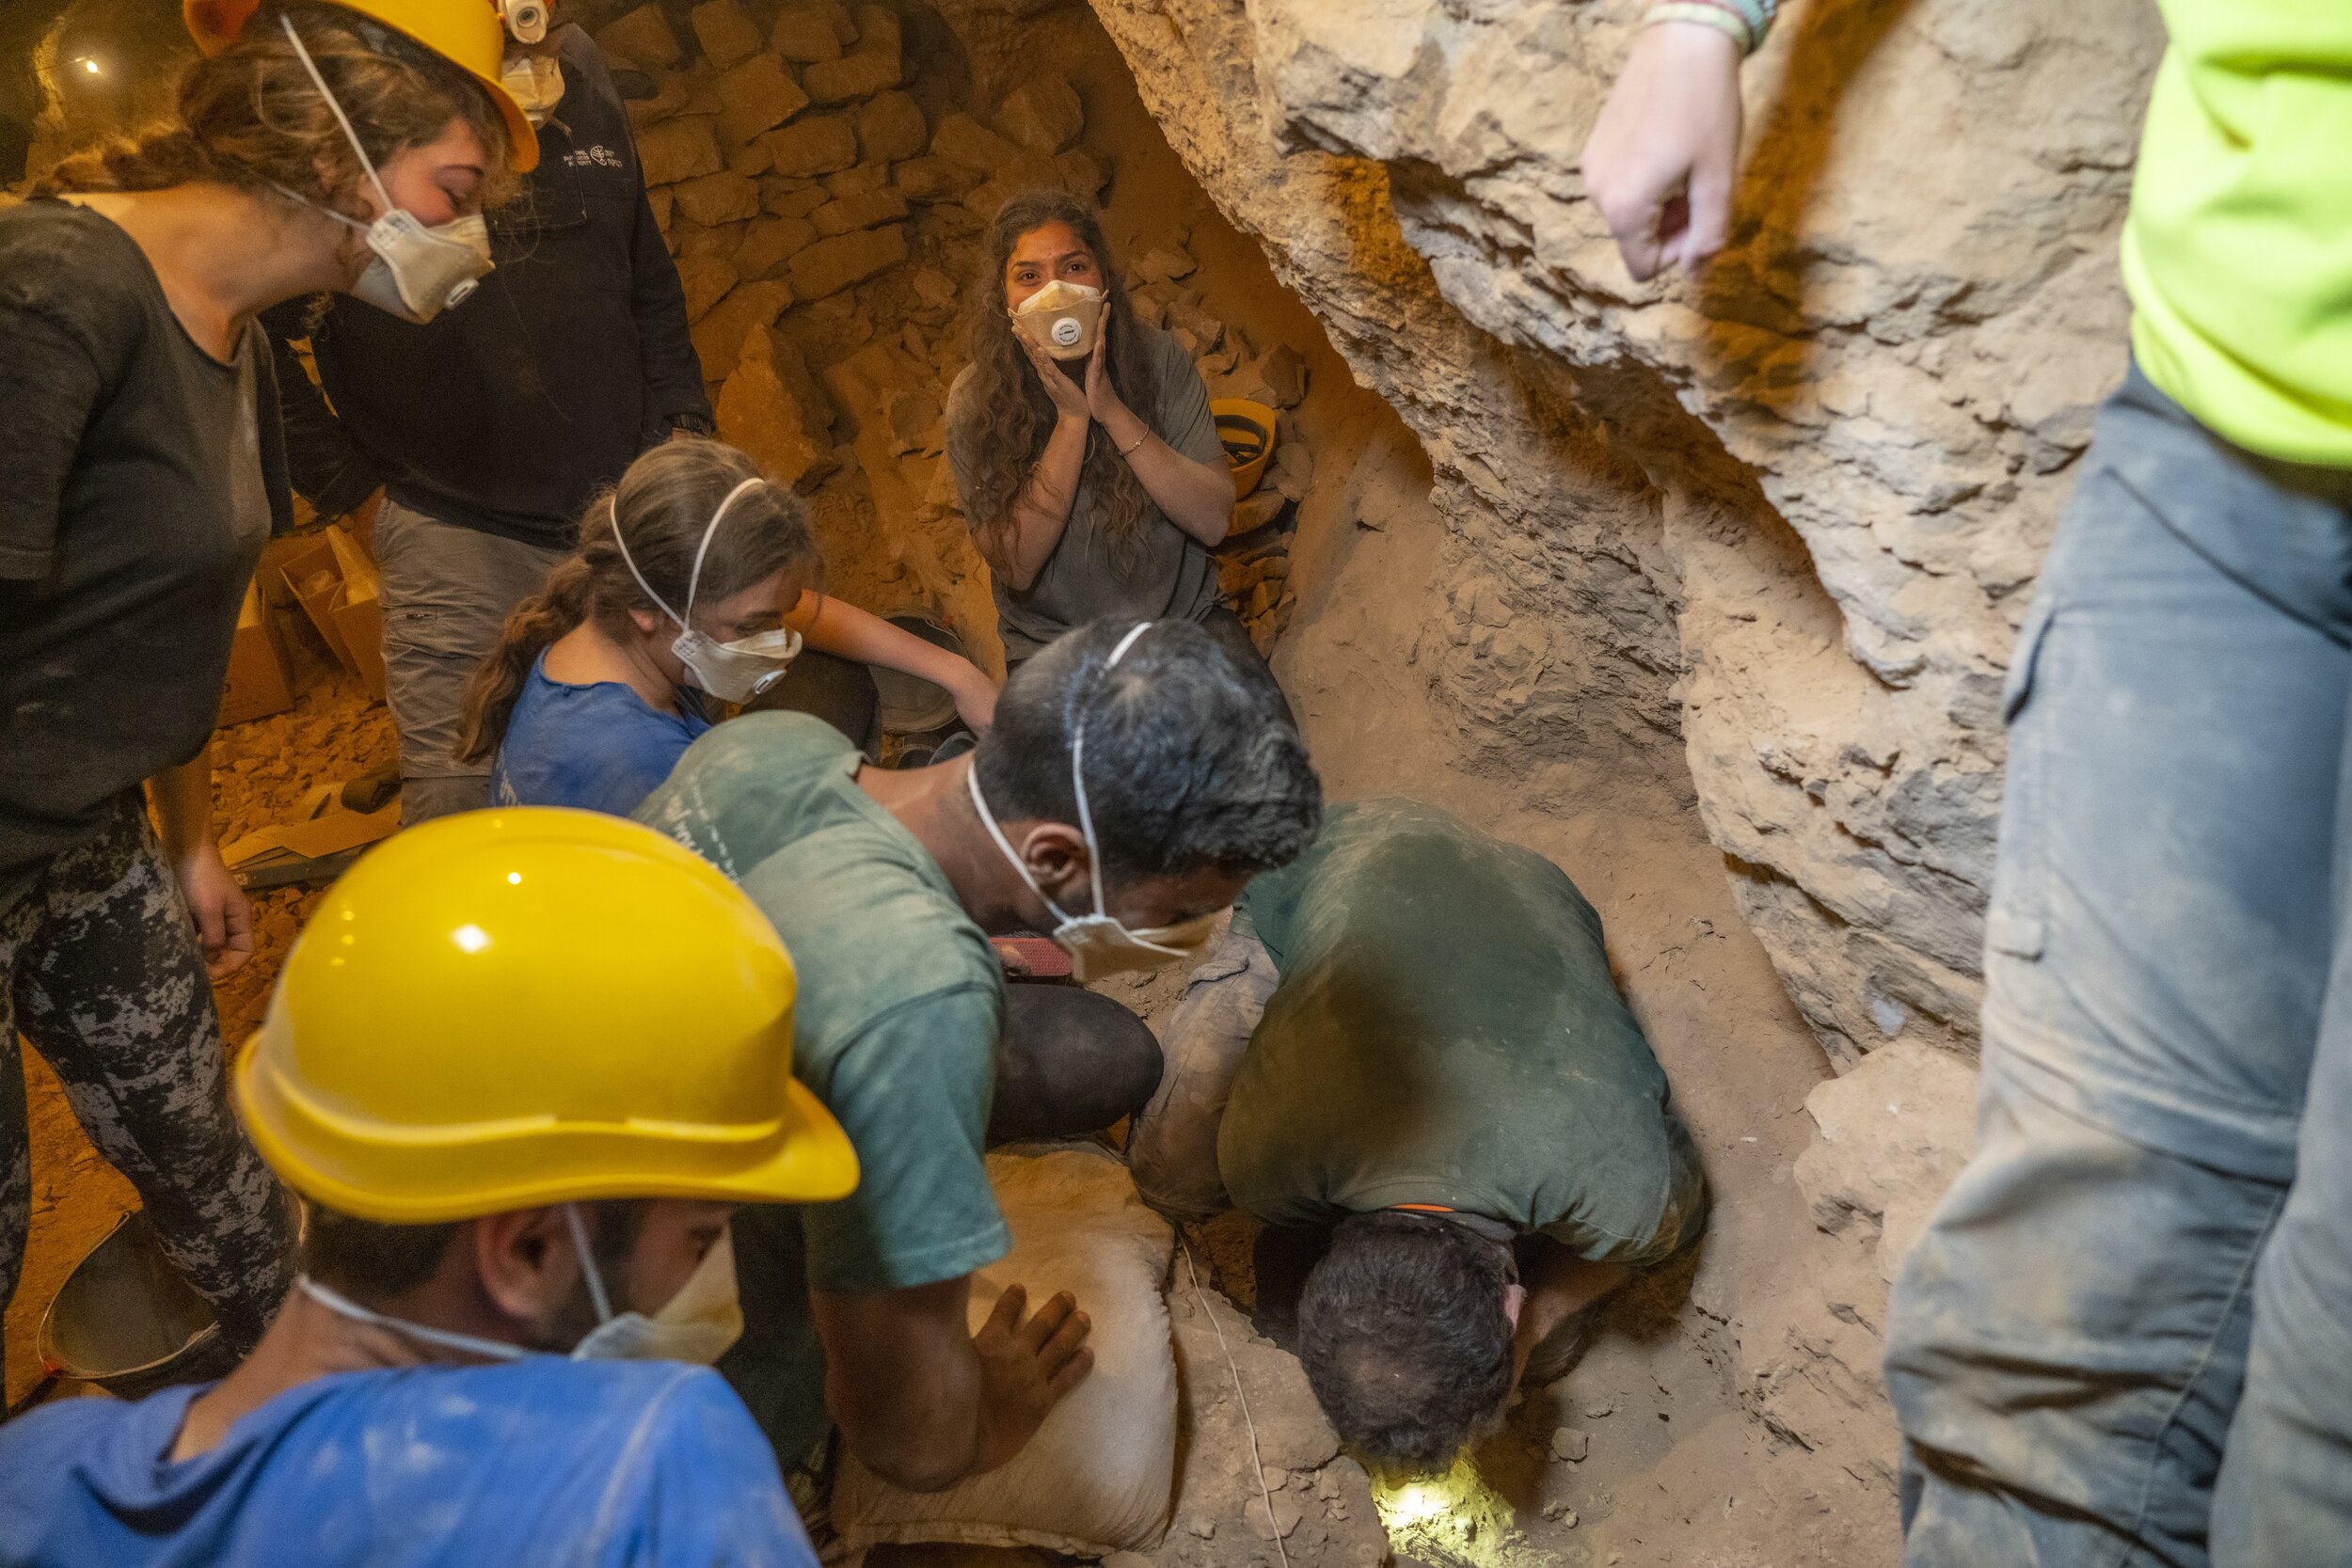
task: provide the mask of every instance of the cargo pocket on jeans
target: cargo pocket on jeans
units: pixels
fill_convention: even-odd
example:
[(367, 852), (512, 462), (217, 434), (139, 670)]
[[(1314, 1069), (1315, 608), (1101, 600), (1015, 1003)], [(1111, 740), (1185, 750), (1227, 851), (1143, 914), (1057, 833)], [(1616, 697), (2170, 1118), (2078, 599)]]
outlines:
[(2032, 960), (2042, 956), (2047, 935), (2047, 854), (2046, 761), (2030, 712), (2055, 612), (2047, 604), (2036, 604), (2021, 630), (2004, 689), (2002, 708), (2009, 742), (1994, 878), (1985, 934), (1993, 951)]

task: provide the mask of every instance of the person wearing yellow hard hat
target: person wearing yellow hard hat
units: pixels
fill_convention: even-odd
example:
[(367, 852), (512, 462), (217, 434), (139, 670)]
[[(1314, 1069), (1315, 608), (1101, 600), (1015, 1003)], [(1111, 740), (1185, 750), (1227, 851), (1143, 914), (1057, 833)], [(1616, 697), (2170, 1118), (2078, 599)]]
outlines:
[[(490, 759), (464, 745), (466, 689), (509, 619), (580, 547), (582, 521), (637, 458), (680, 433), (712, 436), (716, 420), (688, 319), (685, 289), (655, 216), (620, 79), (588, 34), (545, 0), (480, 0), (473, 23), (506, 36), (505, 77), (537, 125), (541, 158), (516, 199), (488, 215), (487, 246), (496, 265), (475, 304), (414, 330), (361, 300), (339, 297), (321, 311), (292, 305), (271, 315), (292, 484), (322, 515), (346, 517), (379, 565), (385, 694), (398, 738), (404, 823), (493, 803)], [(305, 341), (316, 382), (295, 355)]]
[[(212, 52), (186, 67), (169, 120), (63, 160), (0, 222), (0, 1051), (12, 1055), (19, 1030), (57, 1071), (91, 1138), (133, 1181), (169, 1257), (211, 1304), (232, 1348), (250, 1347), (283, 1292), (292, 1228), (284, 1201), (229, 1116), (209, 978), (234, 969), (251, 950), (249, 911), (213, 842), (207, 754), (240, 606), (265, 538), (293, 523), (268, 341), (255, 318), (267, 306), (326, 291), (353, 292), (421, 313), (450, 302), (479, 276), (479, 213), (534, 155), (529, 128), (498, 86), (497, 22), (482, 0), (264, 8), (230, 39), (222, 8), (197, 7), (190, 21)], [(13, 1291), (30, 1211), (23, 1101), (0, 1093), (0, 1301)]]
[(727, 1226), (735, 1207), (835, 1200), (855, 1188), (858, 1164), (840, 1127), (793, 1074), (795, 966), (759, 907), (706, 862), (649, 829), (595, 813), (521, 808), (460, 816), (401, 834), (365, 857), (326, 896), (291, 953), (266, 1016), (233, 1069), (237, 1112), (271, 1167), (310, 1203), (300, 1276), (259, 1349), (221, 1384), (126, 1402), (77, 1400), (40, 1409), (0, 1433), (0, 1560), (11, 1563), (284, 1562), (320, 1568), (542, 1562), (815, 1565), (766, 1442), (725, 1382), (706, 1368), (739, 1332)]

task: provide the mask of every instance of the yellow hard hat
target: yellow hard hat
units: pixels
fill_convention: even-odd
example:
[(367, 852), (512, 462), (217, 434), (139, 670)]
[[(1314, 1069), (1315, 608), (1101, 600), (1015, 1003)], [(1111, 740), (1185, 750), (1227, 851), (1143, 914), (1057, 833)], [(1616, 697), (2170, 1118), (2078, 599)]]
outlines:
[(291, 1188), (347, 1214), (386, 1223), (436, 1223), (580, 1199), (643, 1197), (787, 1202), (837, 1199), (856, 1186), (857, 1158), (836, 1121), (791, 1072), (795, 969), (758, 906), (710, 864), (652, 829), (598, 813), (516, 807), (443, 817), (399, 833), (361, 859), (327, 894), (288, 957), (263, 1023), (240, 1052), (231, 1079), (237, 1110), (262, 1156)]
[(1249, 496), (1258, 484), (1274, 449), (1278, 425), (1277, 412), (1263, 404), (1245, 399), (1221, 399), (1211, 403), (1213, 418), (1228, 457), (1237, 501)]
[[(507, 31), (493, 0), (331, 0), (332, 4), (394, 30), (468, 71), (486, 88), (504, 119), (510, 139), (510, 166), (517, 172), (530, 172), (539, 161), (537, 136), (526, 112), (501, 80)], [(217, 54), (237, 40), (262, 0), (183, 0), (183, 21), (199, 47), (206, 55)]]

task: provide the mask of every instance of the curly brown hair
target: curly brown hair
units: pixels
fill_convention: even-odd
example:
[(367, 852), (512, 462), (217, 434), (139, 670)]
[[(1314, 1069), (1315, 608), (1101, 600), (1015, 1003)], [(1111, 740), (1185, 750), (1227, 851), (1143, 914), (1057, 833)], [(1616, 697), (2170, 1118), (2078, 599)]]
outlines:
[(191, 59), (177, 82), (175, 118), (69, 155), (31, 185), (31, 194), (154, 191), (203, 181), (257, 192), (278, 187), (363, 220), (369, 214), (366, 178), (332, 111), (307, 71), (277, 18), (288, 16), (379, 170), (394, 154), (438, 139), (453, 119), (464, 119), (487, 153), (483, 205), (495, 206), (514, 190), (505, 121), (485, 87), (460, 68), (403, 36), (336, 6), (265, 4), (234, 42), (217, 55)]
[[(971, 488), (972, 526), (980, 526), (1007, 516), (1042, 453), (1057, 418), (1053, 402), (1015, 336), (1010, 320), (1005, 271), (1019, 239), (1050, 223), (1067, 224), (1093, 255), (1101, 270), (1106, 293), (1109, 372), (1122, 402), (1155, 427), (1155, 384), (1139, 325), (1104, 235), (1098, 211), (1084, 199), (1056, 188), (1018, 192), (1002, 205), (988, 231), (986, 272), (979, 280), (969, 339), (969, 357), (981, 420)], [(1103, 529), (1115, 564), (1132, 565), (1152, 502), (1144, 487), (1100, 427), (1089, 427), (1080, 483), (1103, 499)]]

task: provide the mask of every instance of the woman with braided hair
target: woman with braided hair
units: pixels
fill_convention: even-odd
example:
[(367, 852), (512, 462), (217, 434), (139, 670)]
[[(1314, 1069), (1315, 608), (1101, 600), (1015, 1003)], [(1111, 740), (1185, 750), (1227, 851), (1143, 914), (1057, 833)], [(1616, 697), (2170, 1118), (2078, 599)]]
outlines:
[(468, 692), (459, 760), (491, 763), (494, 803), (569, 806), (628, 816), (664, 780), (685, 749), (721, 716), (717, 705), (771, 695), (803, 646), (848, 662), (892, 668), (945, 687), (976, 734), (987, 732), (995, 707), (995, 684), (972, 663), (813, 587), (820, 567), (803, 504), (790, 490), (770, 483), (743, 451), (711, 439), (681, 436), (637, 457), (613, 491), (593, 501), (580, 524), (580, 547), (513, 611)]
[(347, 6), (190, 0), (187, 21), (204, 53), (179, 80), (174, 118), (140, 135), (69, 157), (0, 217), (0, 403), (10, 436), (0, 446), (0, 1303), (13, 1293), (30, 1219), (29, 1142), (15, 1043), (20, 1030), (57, 1072), (91, 1141), (134, 1184), (169, 1258), (214, 1308), (228, 1349), (248, 1349), (285, 1292), (291, 1222), (284, 1199), (229, 1114), (211, 978), (235, 969), (251, 952), (250, 915), (212, 838), (208, 750), (241, 601), (266, 537), (291, 521), (267, 341), (256, 315), (285, 300), (340, 290), (419, 320), (461, 298), (487, 266), (474, 243), (482, 211), (537, 153), (528, 119), (499, 85), (501, 28), (484, 0), (354, 0)]

